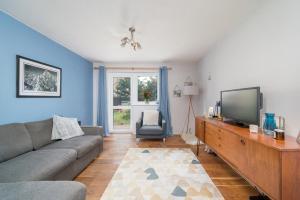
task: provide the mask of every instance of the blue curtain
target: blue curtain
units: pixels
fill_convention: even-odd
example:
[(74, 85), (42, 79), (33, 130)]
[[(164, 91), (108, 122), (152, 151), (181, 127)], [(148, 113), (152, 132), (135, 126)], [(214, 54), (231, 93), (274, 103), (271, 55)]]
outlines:
[(106, 137), (109, 133), (108, 122), (108, 115), (107, 96), (107, 92), (106, 73), (106, 69), (104, 66), (100, 66), (99, 69), (99, 82), (98, 101), (98, 108), (97, 123), (98, 125), (103, 127), (104, 134)]
[(171, 136), (172, 132), (171, 118), (169, 102), (168, 87), (168, 70), (166, 66), (160, 68), (160, 88), (159, 109), (162, 114), (162, 115), (166, 122), (166, 134)]

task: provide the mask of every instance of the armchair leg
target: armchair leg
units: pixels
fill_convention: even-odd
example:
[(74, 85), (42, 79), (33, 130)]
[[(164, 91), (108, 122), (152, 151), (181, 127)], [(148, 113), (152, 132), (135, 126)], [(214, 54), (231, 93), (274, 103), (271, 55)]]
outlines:
[(166, 138), (163, 138), (163, 143), (167, 142), (166, 141)]

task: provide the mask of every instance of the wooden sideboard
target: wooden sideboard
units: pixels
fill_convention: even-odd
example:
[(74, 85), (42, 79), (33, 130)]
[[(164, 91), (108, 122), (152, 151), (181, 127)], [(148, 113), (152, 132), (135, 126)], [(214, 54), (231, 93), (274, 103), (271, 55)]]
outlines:
[(196, 117), (195, 132), (197, 138), (209, 146), (215, 153), (232, 167), (236, 171), (252, 184), (272, 199), (279, 200), (300, 200), (300, 146), (294, 137), (286, 136), (284, 141), (276, 140), (271, 137), (261, 133), (261, 130), (258, 134), (249, 133), (249, 129), (228, 124), (216, 119), (211, 119), (203, 117)]

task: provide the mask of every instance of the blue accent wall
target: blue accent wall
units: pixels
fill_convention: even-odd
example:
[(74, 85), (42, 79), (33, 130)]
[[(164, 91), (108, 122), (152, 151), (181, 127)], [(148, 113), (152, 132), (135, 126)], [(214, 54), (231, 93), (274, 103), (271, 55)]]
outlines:
[[(93, 77), (92, 68), (92, 63), (83, 58), (18, 21), (6, 14), (0, 11), (0, 124), (16, 122), (22, 122), (39, 120), (48, 118), (53, 116), (53, 114), (57, 114), (69, 117), (75, 117), (82, 121), (82, 124), (92, 124), (92, 81)], [(16, 55), (19, 55), (62, 68), (62, 98), (16, 98)]]

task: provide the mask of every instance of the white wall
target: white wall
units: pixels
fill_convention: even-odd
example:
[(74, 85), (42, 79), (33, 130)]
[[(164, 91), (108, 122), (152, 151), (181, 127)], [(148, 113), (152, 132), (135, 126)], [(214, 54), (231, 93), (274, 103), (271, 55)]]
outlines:
[[(200, 104), (202, 114), (206, 111), (209, 105), (214, 105), (219, 96), (220, 90), (256, 86), (260, 86), (264, 96), (264, 112), (274, 112), (278, 115), (286, 116), (287, 133), (296, 137), (300, 128), (300, 28), (300, 0), (273, 0), (267, 2), (254, 14), (221, 42), (216, 45), (202, 60), (198, 66), (202, 92)], [(210, 73), (211, 81), (207, 80)]]
[[(185, 118), (187, 113), (188, 99), (185, 95), (180, 98), (173, 96), (173, 90), (177, 83), (181, 88), (184, 82), (189, 75), (194, 82), (198, 83), (199, 78), (197, 72), (197, 65), (194, 63), (166, 63), (164, 64), (173, 69), (169, 71), (169, 89), (170, 103), (171, 115), (174, 135), (180, 133), (184, 125)], [(157, 63), (123, 63), (119, 64), (113, 63), (106, 63), (105, 66), (108, 67), (136, 67), (134, 68), (143, 67), (158, 67), (163, 64)], [(98, 70), (94, 70), (93, 99), (94, 100), (93, 105), (94, 115), (93, 113), (94, 124), (96, 124), (97, 114), (98, 89)], [(148, 106), (136, 106), (133, 108), (132, 119), (135, 123), (140, 116), (141, 112), (146, 109), (155, 108), (155, 106), (151, 106), (147, 105)], [(193, 98), (194, 106), (197, 115), (199, 113), (199, 96)], [(192, 115), (191, 116), (192, 120), (190, 124), (191, 124), (192, 132), (194, 132), (194, 121)], [(94, 67), (98, 66), (102, 63), (94, 63)]]

